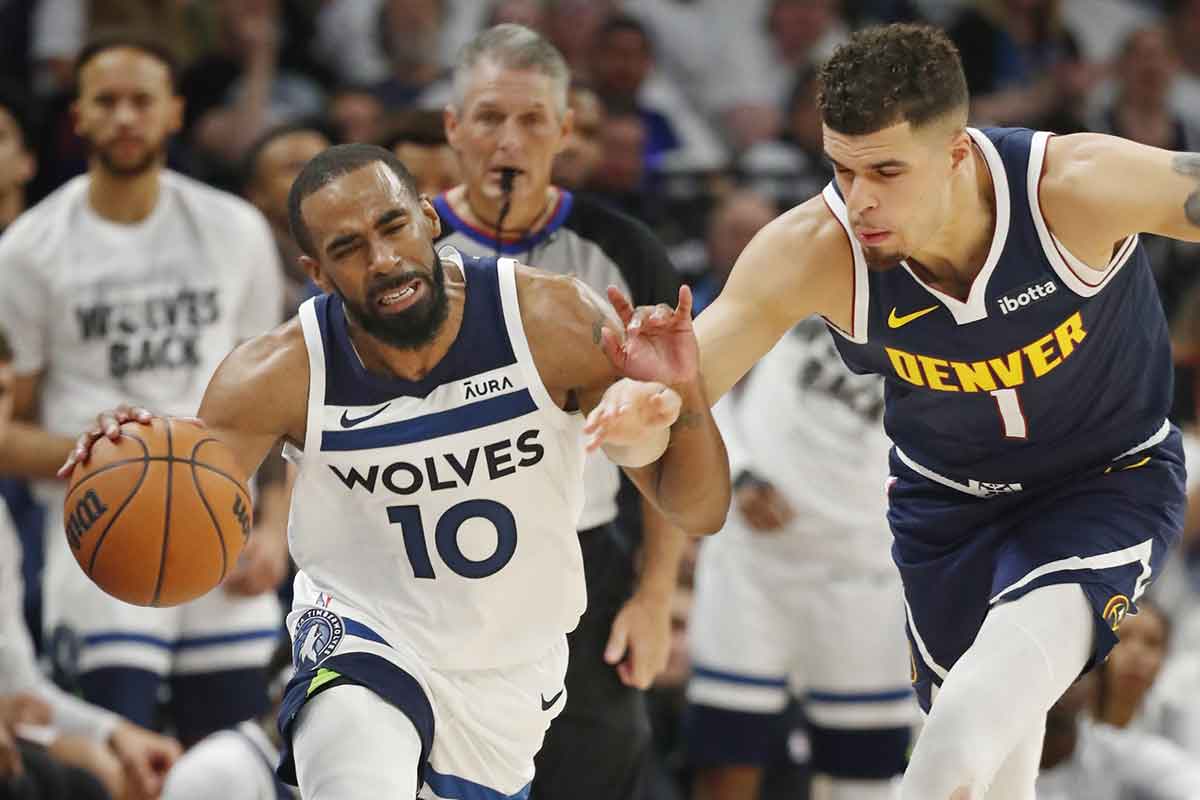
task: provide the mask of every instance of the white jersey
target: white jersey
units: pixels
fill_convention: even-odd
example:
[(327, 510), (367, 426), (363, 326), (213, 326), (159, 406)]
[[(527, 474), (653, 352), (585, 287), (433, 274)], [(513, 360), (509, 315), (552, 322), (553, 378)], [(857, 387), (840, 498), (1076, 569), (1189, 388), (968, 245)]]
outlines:
[[(300, 312), (311, 372), (306, 438), (303, 453), (286, 451), (299, 467), (290, 516), (289, 546), (300, 571), (296, 583), (296, 607), (315, 603), (344, 612), (347, 627), (361, 622), (394, 646), (408, 649), (434, 669), (485, 669), (526, 663), (544, 654), (575, 626), (585, 604), (583, 569), (576, 527), (583, 504), (581, 415), (561, 411), (543, 386), (529, 350), (517, 303), (515, 261), (463, 258), (449, 247), (441, 255), (462, 265), (467, 287), (463, 325), (449, 352), (420, 383), (386, 378), (366, 372), (349, 339), (341, 303), (327, 296), (306, 302)], [(324, 641), (297, 641), (299, 663), (313, 661)]]
[(256, 721), (245, 721), (232, 728), (217, 731), (187, 750), (166, 775), (161, 800), (208, 800), (215, 797), (224, 800), (294, 800), (299, 794), (276, 779), (274, 770), (279, 758), (279, 751)]
[(781, 548), (801, 554), (803, 561), (828, 560), (834, 564), (892, 570), (886, 516), (887, 457), (890, 445), (882, 426), (883, 384), (878, 376), (854, 374), (844, 365), (823, 322), (813, 318), (796, 326), (757, 364), (738, 391), (723, 399), (717, 411), (735, 473), (748, 468), (780, 489), (797, 514), (785, 534), (763, 535), (740, 529), (736, 515), (731, 515), (730, 531), (747, 545), (778, 555)]
[(11, 332), (16, 374), (42, 373), (37, 420), (49, 431), (73, 436), (93, 423), (96, 411), (128, 401), (167, 415), (194, 415), (215, 367), (240, 342), (278, 325), (283, 287), (282, 269), (269, 227), (259, 211), (240, 199), (169, 171), (162, 172), (157, 203), (147, 219), (132, 225), (115, 224), (98, 216), (88, 201), (89, 177), (75, 177), (17, 220), (0, 239), (0, 315)]

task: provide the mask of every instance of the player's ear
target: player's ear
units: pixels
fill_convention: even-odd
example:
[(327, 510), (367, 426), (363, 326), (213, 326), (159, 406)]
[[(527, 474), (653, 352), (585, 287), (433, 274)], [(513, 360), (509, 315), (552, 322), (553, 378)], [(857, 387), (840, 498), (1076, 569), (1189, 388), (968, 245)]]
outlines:
[(950, 147), (952, 168), (956, 170), (965, 162), (966, 164), (972, 153), (973, 143), (971, 138), (964, 127), (960, 127), (953, 133)]
[(432, 238), (435, 239), (441, 234), (441, 229), (440, 218), (436, 209), (426, 195), (422, 194), (419, 198), (419, 206), (422, 214), (429, 223), (432, 233)]
[(329, 282), (322, 270), (319, 260), (303, 254), (298, 257), (298, 261), (305, 273), (324, 293), (331, 293), (334, 287)]
[(448, 104), (443, 108), (443, 123), (447, 141), (455, 152), (459, 151), (459, 147), (457, 142), (458, 136), (458, 127), (459, 121), (456, 108), (452, 105)]

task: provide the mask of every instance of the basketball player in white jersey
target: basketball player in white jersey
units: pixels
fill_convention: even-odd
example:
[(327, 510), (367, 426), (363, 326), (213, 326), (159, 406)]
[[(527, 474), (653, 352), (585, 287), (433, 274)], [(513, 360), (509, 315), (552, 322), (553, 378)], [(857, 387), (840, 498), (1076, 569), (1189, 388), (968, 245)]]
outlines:
[[(333, 147), (306, 165), (294, 185), (288, 206), (306, 270), (328, 294), (304, 303), (296, 320), (235, 350), (213, 376), (199, 415), (234, 451), (248, 474), (281, 438), (299, 467), (288, 538), (299, 571), (290, 623), (297, 672), (284, 699), (280, 722), (285, 744), (281, 776), (297, 781), (305, 800), (357, 797), (525, 797), (533, 772), (533, 757), (564, 698), (565, 635), (576, 624), (585, 602), (576, 521), (581, 510), (584, 446), (603, 446), (676, 526), (695, 534), (720, 528), (730, 501), (725, 451), (700, 387), (688, 294), (681, 292), (679, 308), (659, 307), (657, 318), (673, 320), (674, 335), (656, 340), (655, 353), (618, 342), (619, 322), (604, 303), (575, 279), (541, 273), (507, 259), (464, 259), (452, 248), (432, 249), (440, 224), (431, 203), (417, 195), (413, 178), (390, 151), (363, 144)], [(100, 435), (119, 436), (118, 421), (151, 419), (149, 413), (125, 407), (101, 415), (63, 468), (66, 475)]]
[(844, 365), (823, 323), (811, 319), (793, 328), (715, 410), (729, 452), (735, 489), (735, 501), (722, 534), (702, 542), (688, 631), (692, 665), (685, 728), (689, 764), (695, 768), (694, 797), (698, 800), (735, 800), (757, 796), (763, 769), (788, 732), (781, 718), (791, 694), (801, 702), (808, 725), (812, 771), (830, 778), (830, 800), (892, 800), (892, 779), (903, 772), (915, 710), (910, 681), (900, 577), (890, 558), (884, 480), (889, 442), (882, 428), (883, 384), (878, 377), (854, 375)]
[(175, 94), (172, 55), (155, 42), (117, 34), (88, 44), (78, 61), (78, 97), (73, 107), (77, 131), (90, 146), (89, 173), (71, 180), (10, 225), (0, 242), (0, 315), (13, 333), (16, 414), (36, 424), (0, 447), (0, 467), (10, 473), (41, 479), (36, 488), (47, 509), (45, 613), (49, 643), (56, 653), (69, 652), (76, 636), (80, 647), (77, 669), (83, 696), (142, 725), (156, 726), (160, 683), (169, 680), (173, 691), (169, 715), (185, 742), (259, 713), (266, 703), (263, 669), (278, 636), (279, 605), (272, 592), (286, 567), (286, 501), (269, 492), (257, 502), (260, 515), (247, 554), (222, 591), (177, 609), (151, 609), (126, 605), (104, 594), (81, 573), (66, 548), (60, 517), (64, 484), (54, 479), (56, 461), (70, 451), (76, 431), (94, 417), (94, 407), (129, 399), (171, 413), (193, 413), (219, 360), (240, 342), (278, 325), (283, 291), (280, 266), (267, 223), (248, 203), (163, 168), (167, 141), (181, 124), (182, 100)]

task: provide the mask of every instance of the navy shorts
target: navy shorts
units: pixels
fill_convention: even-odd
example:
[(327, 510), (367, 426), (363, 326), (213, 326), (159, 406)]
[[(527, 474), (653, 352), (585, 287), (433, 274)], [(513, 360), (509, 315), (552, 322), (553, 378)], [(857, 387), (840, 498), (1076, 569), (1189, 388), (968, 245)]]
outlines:
[(1186, 501), (1185, 466), (1180, 434), (1174, 427), (1162, 443), (1053, 484), (985, 498), (972, 496), (921, 477), (892, 454), (889, 520), (894, 536), (893, 555), (904, 584), (914, 686), (923, 710), (929, 711), (933, 684), (939, 686), (946, 673), (973, 642), (990, 607), (1050, 584), (1080, 584), (1095, 610), (1095, 644), (1088, 670), (1103, 661), (1118, 640), (1116, 632), (1125, 613), (1136, 613), (1136, 603), (1182, 534)]

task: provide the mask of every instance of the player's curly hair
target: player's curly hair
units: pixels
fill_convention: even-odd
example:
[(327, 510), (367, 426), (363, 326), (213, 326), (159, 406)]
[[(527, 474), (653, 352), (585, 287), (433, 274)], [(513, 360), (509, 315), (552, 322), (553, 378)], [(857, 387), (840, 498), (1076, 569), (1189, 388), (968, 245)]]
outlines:
[(823, 121), (830, 128), (845, 135), (865, 135), (904, 121), (916, 128), (956, 111), (961, 111), (965, 122), (969, 98), (965, 76), (957, 48), (944, 32), (934, 27), (908, 24), (893, 24), (867, 28), (855, 33), (848, 42), (838, 48), (821, 70), (818, 103)]

